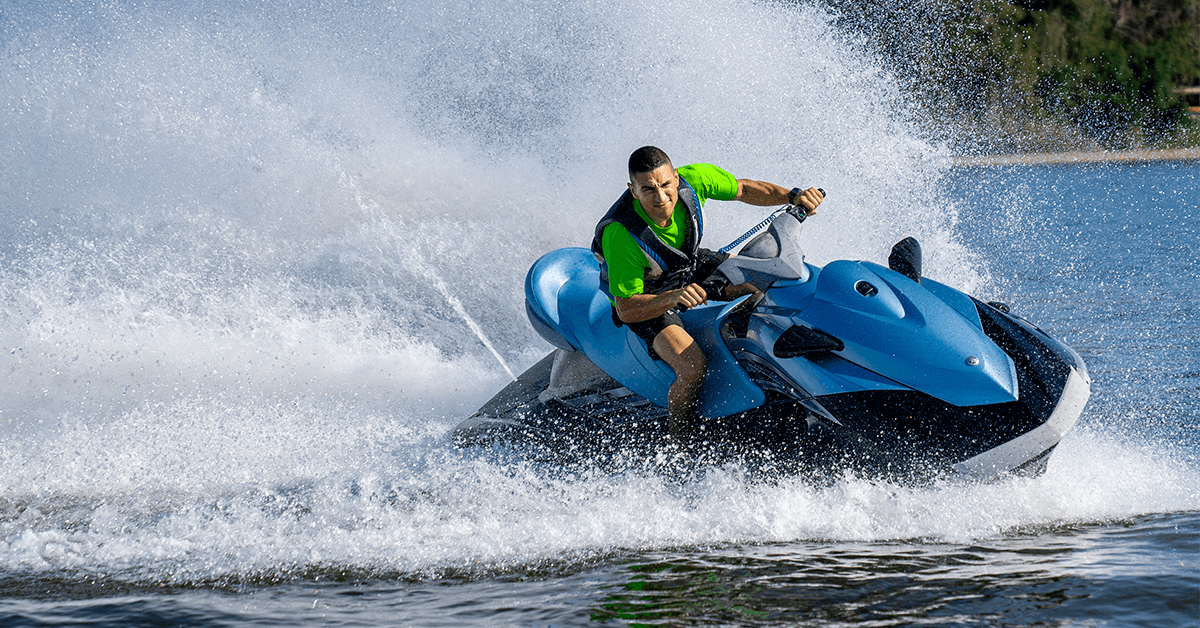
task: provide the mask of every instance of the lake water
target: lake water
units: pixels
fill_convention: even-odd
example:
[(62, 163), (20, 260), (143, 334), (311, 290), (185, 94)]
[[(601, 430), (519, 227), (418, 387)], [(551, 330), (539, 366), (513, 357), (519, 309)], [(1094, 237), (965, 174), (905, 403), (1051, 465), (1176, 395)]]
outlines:
[[(578, 625), (1200, 625), (1200, 240), (1198, 162), (951, 169), (945, 151), (921, 139), (920, 118), (883, 67), (818, 10), (722, 0), (707, 7), (689, 38), (647, 36), (674, 28), (687, 3), (506, 2), (290, 7), (283, 3), (196, 2), (184, 7), (106, 3), (11, 3), (0, 10), (5, 79), (0, 85), (0, 371), (0, 626), (107, 625), (557, 626)], [(809, 260), (882, 259), (905, 234), (922, 240), (927, 275), (1013, 309), (1081, 352), (1094, 380), (1090, 403), (1039, 479), (910, 487), (849, 476), (817, 485), (800, 476), (765, 480), (734, 465), (715, 467), (680, 483), (651, 473), (562, 470), (450, 446), (448, 432), (518, 372), (550, 350), (526, 323), (520, 288), (528, 264), (550, 248), (586, 245), (594, 222), (622, 188), (624, 158), (641, 143), (659, 143), (680, 161), (713, 161), (740, 176), (827, 189), (830, 199), (804, 229)], [(708, 244), (720, 246), (760, 220), (763, 211), (718, 202), (709, 208)]]

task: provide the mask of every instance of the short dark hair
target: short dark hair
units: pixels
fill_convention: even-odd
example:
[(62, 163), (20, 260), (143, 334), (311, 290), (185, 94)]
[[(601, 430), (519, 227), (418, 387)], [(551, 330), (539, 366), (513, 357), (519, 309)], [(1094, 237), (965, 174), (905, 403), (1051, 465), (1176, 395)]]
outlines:
[(670, 157), (660, 148), (653, 146), (643, 146), (632, 153), (628, 162), (628, 169), (631, 180), (633, 175), (650, 172), (664, 165), (671, 165)]

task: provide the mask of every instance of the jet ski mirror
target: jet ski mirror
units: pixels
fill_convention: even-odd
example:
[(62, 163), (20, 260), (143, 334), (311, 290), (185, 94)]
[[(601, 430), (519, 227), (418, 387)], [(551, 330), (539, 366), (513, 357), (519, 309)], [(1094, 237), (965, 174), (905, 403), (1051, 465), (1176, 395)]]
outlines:
[(911, 237), (906, 237), (894, 246), (888, 258), (888, 267), (892, 270), (908, 277), (917, 283), (921, 283), (922, 261), (922, 252), (919, 242)]

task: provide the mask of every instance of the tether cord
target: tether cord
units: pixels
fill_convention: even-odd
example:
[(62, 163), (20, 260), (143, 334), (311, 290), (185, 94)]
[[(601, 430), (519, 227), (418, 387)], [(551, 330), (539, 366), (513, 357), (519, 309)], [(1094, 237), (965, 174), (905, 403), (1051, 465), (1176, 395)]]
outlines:
[(728, 253), (756, 233), (769, 225), (777, 218), (779, 214), (787, 210), (791, 206), (786, 206), (776, 210), (765, 219), (729, 244), (719, 250), (719, 253)]

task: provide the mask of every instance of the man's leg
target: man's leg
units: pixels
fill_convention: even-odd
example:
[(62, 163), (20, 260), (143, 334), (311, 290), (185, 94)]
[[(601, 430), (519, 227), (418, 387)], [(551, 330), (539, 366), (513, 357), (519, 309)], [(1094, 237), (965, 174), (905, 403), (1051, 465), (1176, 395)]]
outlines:
[(669, 429), (672, 439), (681, 444), (686, 443), (695, 435), (698, 396), (706, 374), (707, 364), (705, 355), (693, 338), (679, 325), (669, 325), (655, 337), (653, 345), (656, 352), (675, 372), (677, 376), (668, 393)]

